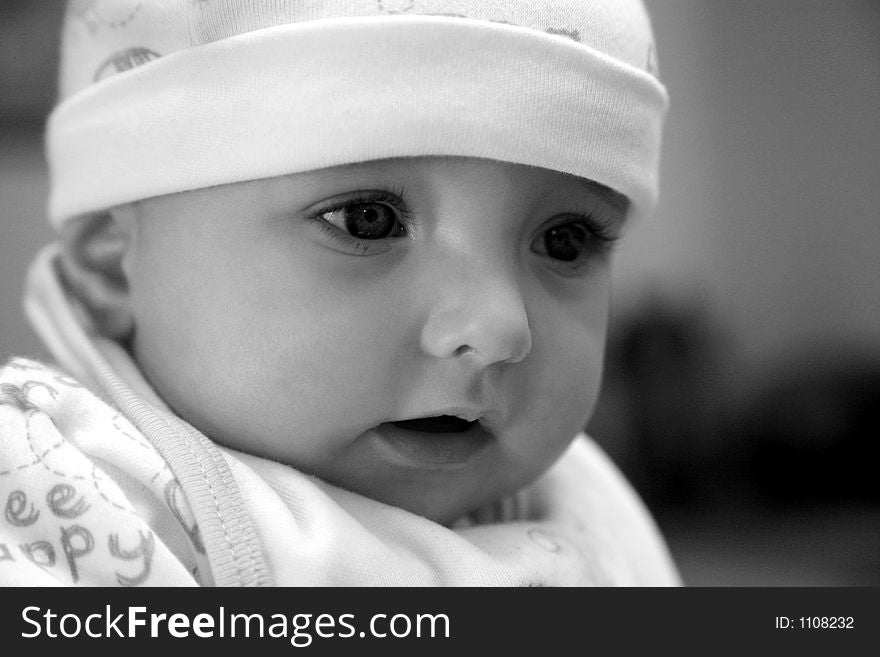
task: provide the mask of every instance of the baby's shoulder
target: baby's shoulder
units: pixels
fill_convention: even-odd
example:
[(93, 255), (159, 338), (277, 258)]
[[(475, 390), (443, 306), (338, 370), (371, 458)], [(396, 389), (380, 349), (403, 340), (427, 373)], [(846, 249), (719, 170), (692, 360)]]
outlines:
[(0, 585), (120, 585), (192, 583), (187, 561), (178, 557), (185, 549), (170, 550), (161, 536), (154, 532), (153, 523), (172, 527), (171, 519), (184, 516), (175, 480), (166, 463), (146, 438), (117, 410), (61, 370), (34, 360), (15, 357), (0, 368), (0, 504), (5, 508), (0, 520)]
[(591, 438), (581, 433), (573, 442), (569, 449), (538, 485), (539, 494), (545, 498), (556, 500), (555, 512), (574, 516), (592, 531), (600, 532), (629, 564), (639, 585), (675, 585), (680, 583), (679, 576), (664, 539), (649, 509), (623, 473), (601, 447)]
[[(60, 387), (68, 388), (84, 389), (83, 385), (57, 368), (37, 360), (21, 357), (12, 357), (0, 366), (0, 405), (15, 407), (22, 411), (33, 410), (40, 407), (38, 400), (48, 395), (49, 399), (58, 399)], [(43, 391), (43, 395), (32, 395), (37, 390)]]

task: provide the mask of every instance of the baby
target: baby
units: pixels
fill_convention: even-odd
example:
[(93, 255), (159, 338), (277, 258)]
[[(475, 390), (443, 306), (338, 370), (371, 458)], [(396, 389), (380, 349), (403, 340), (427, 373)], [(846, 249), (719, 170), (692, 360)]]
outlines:
[(658, 81), (650, 25), (639, 0), (260, 2), (248, 0), (71, 0), (65, 21), (60, 103), (49, 120), (47, 146), (52, 178), (50, 214), (60, 240), (40, 254), (29, 276), (26, 305), (30, 319), (63, 369), (15, 358), (0, 373), (0, 499), (7, 511), (0, 523), (0, 581), (7, 584), (240, 585), (671, 585), (679, 580), (649, 514), (610, 462), (582, 432), (599, 392), (607, 321), (612, 250), (626, 223), (649, 214), (655, 201), (659, 144), (667, 93)]

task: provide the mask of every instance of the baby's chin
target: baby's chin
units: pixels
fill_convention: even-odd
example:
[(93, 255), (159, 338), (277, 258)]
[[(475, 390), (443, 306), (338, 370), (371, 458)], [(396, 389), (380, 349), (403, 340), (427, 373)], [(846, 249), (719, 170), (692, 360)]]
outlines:
[[(358, 494), (364, 497), (408, 512), (447, 527), (464, 517), (486, 506), (511, 495), (522, 487), (511, 481), (497, 482), (492, 487), (484, 480), (468, 478), (454, 479), (444, 482), (436, 476), (417, 477), (408, 482), (397, 481), (393, 482), (385, 481), (378, 485), (374, 482), (368, 483), (360, 482), (330, 481), (331, 484)], [(518, 482), (525, 485), (529, 482)]]
[(384, 497), (380, 495), (372, 495), (373, 499), (399, 508), (447, 527), (476, 510), (493, 501), (493, 498), (465, 499), (453, 501), (448, 497), (436, 499), (429, 496), (401, 496), (389, 495)]

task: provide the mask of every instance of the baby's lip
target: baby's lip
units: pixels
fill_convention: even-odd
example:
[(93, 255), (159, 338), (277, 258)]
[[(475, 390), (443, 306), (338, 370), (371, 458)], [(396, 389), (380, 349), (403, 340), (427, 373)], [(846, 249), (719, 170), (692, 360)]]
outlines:
[[(495, 436), (478, 421), (462, 422), (458, 425), (448, 416), (428, 416), (414, 419), (382, 423), (369, 432), (379, 441), (375, 444), (382, 446), (381, 452), (392, 462), (405, 467), (436, 469), (460, 468), (474, 462), (494, 441)], [(443, 422), (451, 423), (444, 428)], [(439, 423), (430, 426), (433, 421)]]
[(395, 426), (406, 430), (440, 434), (447, 433), (460, 433), (468, 430), (474, 425), (476, 421), (469, 421), (457, 416), (445, 415), (434, 416), (397, 421), (390, 423)]
[(500, 424), (500, 418), (498, 413), (492, 410), (470, 406), (449, 406), (431, 409), (421, 413), (414, 413), (405, 417), (388, 421), (389, 423), (410, 422), (433, 418), (459, 418), (468, 423), (478, 422), (483, 429), (495, 434), (495, 430)]

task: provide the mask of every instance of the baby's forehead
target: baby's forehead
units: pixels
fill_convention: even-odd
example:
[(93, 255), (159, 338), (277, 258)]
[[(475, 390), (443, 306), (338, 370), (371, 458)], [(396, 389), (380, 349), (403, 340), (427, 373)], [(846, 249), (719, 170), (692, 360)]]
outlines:
[(152, 223), (168, 225), (170, 217), (176, 217), (183, 231), (190, 221), (210, 221), (216, 224), (249, 226), (260, 217), (306, 216), (354, 203), (374, 202), (387, 203), (425, 218), (442, 207), (454, 211), (499, 212), (509, 217), (508, 228), (520, 220), (546, 219), (560, 212), (594, 216), (610, 226), (628, 223), (629, 200), (621, 193), (590, 179), (550, 169), (489, 159), (452, 156), (419, 156), (390, 158), (348, 163), (268, 178), (262, 178), (159, 196), (134, 203), (139, 226), (144, 230)]
[(625, 212), (630, 204), (626, 196), (607, 186), (587, 178), (564, 172), (523, 164), (481, 158), (450, 156), (397, 157), (350, 163), (284, 176), (279, 179), (300, 186), (304, 185), (326, 183), (342, 185), (357, 185), (365, 181), (389, 179), (410, 179), (437, 183), (444, 179), (465, 177), (477, 169), (484, 170), (491, 169), (494, 176), (503, 179), (532, 182), (547, 193), (579, 193), (590, 196), (595, 196), (621, 211)]

